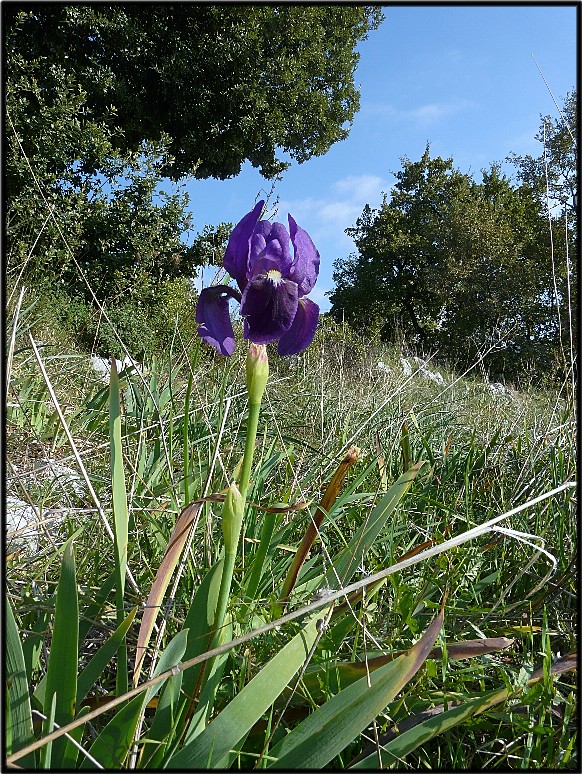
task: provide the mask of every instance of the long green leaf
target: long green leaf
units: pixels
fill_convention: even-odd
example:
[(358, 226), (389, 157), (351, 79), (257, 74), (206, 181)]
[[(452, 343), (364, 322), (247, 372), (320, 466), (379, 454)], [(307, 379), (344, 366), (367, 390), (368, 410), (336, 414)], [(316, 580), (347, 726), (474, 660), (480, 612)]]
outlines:
[[(77, 685), (78, 651), (78, 635), (79, 619), (75, 561), (72, 537), (64, 546), (60, 577), (57, 590), (53, 630), (47, 674), (44, 707), (45, 717), (50, 715), (53, 698), (56, 694), (56, 699), (54, 720), (61, 726), (74, 720)], [(65, 737), (54, 741), (52, 753), (52, 765), (57, 768), (63, 766), (66, 743)], [(48, 733), (54, 730), (46, 720), (43, 730)]]
[(184, 404), (183, 437), (183, 449), (184, 487), (184, 507), (188, 506), (190, 499), (190, 464), (189, 441), (190, 402), (193, 380), (193, 375), (192, 371), (189, 375)]
[[(184, 741), (186, 745), (202, 732), (207, 725), (213, 709), (216, 695), (227, 661), (230, 656), (230, 652), (225, 652), (213, 660), (212, 666), (206, 679), (196, 710), (188, 728)], [(232, 640), (233, 627), (230, 615), (226, 615), (215, 645), (221, 645)]]
[[(52, 760), (53, 742), (49, 741), (41, 750), (39, 756), (41, 769), (50, 769)], [(46, 716), (45, 727), (50, 730), (54, 728), (55, 713), (56, 709), (57, 695), (53, 693), (49, 708)], [(62, 741), (66, 749), (67, 741), (65, 738), (61, 740), (54, 740), (57, 741)]]
[[(523, 686), (518, 686), (513, 691), (507, 688), (488, 692), (446, 711), (432, 712), (430, 717), (412, 725), (395, 736), (389, 731), (390, 737), (385, 736), (380, 738), (380, 753), (383, 765), (393, 765), (396, 761), (401, 762), (403, 757), (429, 740), (472, 717), (481, 714), (496, 705), (523, 692)], [(555, 661), (551, 666), (550, 672), (553, 676), (577, 669), (576, 654), (570, 654)], [(378, 750), (368, 755), (363, 754), (355, 759), (349, 768), (362, 768), (369, 769), (378, 767)], [(543, 668), (534, 672), (525, 684), (529, 688), (545, 678)], [(412, 717), (408, 722), (412, 722), (416, 719)]]
[[(160, 689), (163, 683), (151, 687), (143, 693), (137, 696), (119, 710), (101, 732), (90, 748), (90, 755), (95, 759), (106, 769), (118, 769), (122, 766), (131, 746), (141, 711)], [(172, 639), (161, 655), (155, 670), (154, 676), (170, 669), (181, 661), (186, 645), (188, 632), (184, 628)], [(82, 763), (81, 768), (90, 768), (94, 765), (87, 760)]]
[(134, 619), (137, 609), (138, 608), (134, 608), (122, 623), (99, 649), (91, 659), (87, 665), (79, 675), (77, 682), (77, 706), (79, 706), (91, 688), (103, 672), (108, 663), (118, 651), (121, 644), (124, 639), (126, 634)]
[(424, 662), (441, 629), (445, 610), (441, 611), (429, 626), (426, 632), (408, 653), (390, 662), (367, 677), (362, 678), (331, 698), (328, 702), (309, 716), (284, 738), (269, 752), (269, 756), (278, 759), (268, 767), (288, 770), (302, 768), (319, 769), (323, 767), (338, 754), (359, 734), (367, 727), (395, 696), (412, 678)]
[(79, 643), (83, 643), (88, 633), (100, 614), (116, 581), (115, 569), (104, 581), (101, 587), (94, 596), (93, 600), (80, 615), (79, 628)]
[[(164, 758), (169, 758), (176, 751), (177, 745), (193, 715), (202, 670), (206, 664), (201, 663), (181, 673), (181, 700), (175, 712), (176, 723), (168, 729), (168, 717), (166, 689), (170, 687), (168, 683), (162, 695), (152, 725), (151, 734), (154, 739), (165, 739), (165, 750), (159, 748), (153, 753), (144, 751), (143, 760), (148, 767), (159, 767)], [(209, 649), (214, 630), (213, 626), (221, 580), (224, 559), (221, 558), (210, 568), (196, 592), (189, 611), (184, 622), (184, 628), (189, 630), (184, 660), (188, 660), (201, 654)]]
[[(381, 745), (380, 752), (382, 766), (401, 764), (404, 756), (436, 736), (445, 732), (468, 719), (489, 709), (499, 703), (506, 700), (510, 692), (506, 689), (490, 692), (447, 711), (435, 715), (407, 730), (399, 734), (392, 740)], [(354, 763), (350, 768), (359, 769), (377, 769), (379, 764), (378, 751)]]
[[(26, 668), (26, 672), (30, 679), (33, 679), (35, 671), (39, 667), (42, 649), (51, 616), (51, 611), (54, 600), (50, 598), (46, 600), (47, 608), (37, 611), (37, 618), (22, 645), (22, 649)], [(39, 699), (39, 708), (43, 706), (43, 698)], [(42, 677), (41, 682), (45, 679)]]
[(321, 610), (318, 615), (312, 617), (304, 628), (271, 659), (263, 668), (206, 728), (200, 735), (170, 758), (165, 767), (174, 769), (207, 768), (216, 767), (244, 736), (274, 701), (304, 663), (318, 634), (317, 621), (321, 616)]
[[(402, 651), (379, 656), (362, 656), (359, 661), (348, 662), (338, 661), (325, 664), (318, 664), (308, 667), (302, 679), (303, 684), (312, 698), (318, 695), (321, 691), (321, 687), (325, 686), (330, 692), (335, 693), (347, 687), (365, 675), (378, 669), (402, 654)], [(515, 641), (504, 637), (494, 637), (447, 643), (447, 660), (461, 660), (475, 657), (507, 648)], [(428, 655), (428, 659), (442, 660), (442, 648), (433, 648)]]
[[(128, 539), (128, 512), (125, 476), (123, 462), (123, 454), (121, 424), (121, 412), (119, 382), (115, 359), (111, 358), (109, 406), (110, 414), (110, 444), (112, 487), (112, 501), (114, 520), (116, 592), (117, 626), (121, 625), (125, 617), (124, 602), (125, 576), (127, 565)], [(128, 689), (127, 649), (125, 639), (123, 639), (119, 649), (117, 664), (117, 674), (116, 687), (117, 695), (123, 695)]]
[[(24, 657), (18, 629), (10, 601), (6, 597), (6, 648), (5, 675), (7, 694), (6, 733), (6, 749), (8, 755), (33, 742), (33, 728), (27, 676)], [(19, 765), (25, 767), (33, 765), (34, 757), (30, 755), (20, 760)]]
[(340, 554), (326, 573), (323, 585), (333, 588), (337, 587), (337, 577), (341, 580), (342, 585), (348, 584), (350, 580), (361, 564), (363, 558), (385, 526), (386, 522), (406, 493), (425, 462), (421, 461), (411, 466), (392, 486), (374, 509), (368, 518), (352, 538), (347, 546)]
[[(94, 600), (80, 617), (79, 626), (78, 642), (82, 644), (87, 634), (104, 605), (108, 596), (115, 584), (116, 575), (114, 570), (106, 579), (100, 589), (95, 596)], [(46, 673), (38, 683), (33, 694), (34, 699), (39, 702), (40, 706), (44, 706), (44, 702), (46, 691)], [(29, 652), (32, 666), (38, 658), (36, 651), (36, 641), (30, 645), (31, 647)], [(37, 624), (39, 629), (43, 628), (44, 619), (48, 617), (49, 611), (44, 611), (41, 615)], [(24, 646), (26, 661), (26, 647), (29, 637)], [(42, 639), (40, 639), (39, 646), (42, 645)], [(31, 635), (36, 639), (37, 635)], [(76, 705), (79, 706), (79, 698)]]

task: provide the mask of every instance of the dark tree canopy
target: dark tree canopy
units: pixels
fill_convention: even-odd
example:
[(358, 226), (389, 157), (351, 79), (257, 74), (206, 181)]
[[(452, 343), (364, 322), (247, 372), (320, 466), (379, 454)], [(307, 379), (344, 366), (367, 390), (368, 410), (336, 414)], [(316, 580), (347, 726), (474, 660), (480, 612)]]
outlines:
[[(354, 48), (382, 19), (380, 10), (369, 6), (182, 3), (157, 3), (5, 4), (3, 10), (7, 52), (7, 78), (20, 86), (13, 95), (12, 107), (33, 113), (39, 100), (59, 102), (64, 78), (71, 90), (84, 93), (84, 118), (106, 126), (112, 147), (122, 152), (137, 151), (144, 141), (158, 141), (166, 134), (173, 163), (161, 171), (174, 179), (194, 173), (197, 178), (227, 178), (238, 174), (246, 159), (266, 177), (273, 177), (289, 164), (280, 154), (302, 162), (326, 152), (334, 143), (344, 138), (359, 106), (359, 94), (352, 79), (359, 56)], [(98, 168), (98, 159), (79, 148), (77, 158), (88, 167)], [(35, 144), (34, 127), (29, 125), (24, 142)]]
[(202, 233), (187, 247), (191, 219), (183, 180), (186, 176), (225, 178), (235, 176), (247, 160), (268, 177), (274, 177), (288, 165), (326, 152), (336, 142), (346, 137), (360, 100), (353, 79), (358, 57), (356, 46), (383, 18), (379, 9), (366, 6), (185, 3), (3, 3), (6, 124), (5, 184), (8, 279), (56, 288), (84, 302), (133, 303), (154, 308), (167, 291), (164, 286), (195, 275), (197, 265), (216, 259), (226, 240), (226, 226), (197, 224)]

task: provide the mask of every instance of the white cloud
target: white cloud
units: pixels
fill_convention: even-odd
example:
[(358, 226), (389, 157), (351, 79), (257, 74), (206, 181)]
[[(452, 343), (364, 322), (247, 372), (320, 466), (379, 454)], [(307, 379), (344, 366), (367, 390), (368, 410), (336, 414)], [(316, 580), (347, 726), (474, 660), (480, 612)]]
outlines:
[(329, 301), (324, 295), (329, 292), (330, 288), (323, 287), (318, 284), (312, 290), (309, 294), (309, 299), (310, 299), (320, 306), (329, 307)]
[(386, 181), (377, 176), (371, 175), (350, 175), (334, 183), (333, 188), (339, 193), (349, 195), (352, 200), (362, 201), (371, 198), (377, 199), (386, 185)]
[(316, 199), (312, 197), (299, 200), (283, 200), (279, 202), (279, 217), (290, 211), (301, 226), (307, 230), (315, 241), (319, 238), (330, 238), (343, 248), (353, 244), (344, 232), (346, 228), (353, 226), (367, 203), (374, 208), (382, 203), (383, 193), (389, 190), (389, 181), (378, 176), (365, 174), (361, 175), (351, 175), (333, 182), (329, 189), (329, 196)]
[(423, 126), (434, 123), (440, 120), (475, 107), (475, 103), (469, 100), (453, 98), (447, 101), (424, 104), (414, 108), (403, 108), (388, 104), (370, 104), (361, 109), (371, 115), (390, 117), (395, 121), (410, 122)]

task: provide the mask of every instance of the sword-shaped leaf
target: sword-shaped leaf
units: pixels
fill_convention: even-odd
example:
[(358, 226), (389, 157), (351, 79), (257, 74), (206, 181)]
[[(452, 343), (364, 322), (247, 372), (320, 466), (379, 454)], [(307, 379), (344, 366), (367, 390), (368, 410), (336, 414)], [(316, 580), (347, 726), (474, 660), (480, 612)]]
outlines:
[[(9, 599), (6, 596), (6, 650), (5, 673), (7, 705), (6, 710), (6, 750), (8, 755), (20, 749), (33, 742), (33, 728), (27, 676), (24, 657), (18, 629)], [(34, 757), (30, 755), (19, 760), (19, 765), (25, 767), (34, 765)]]
[(323, 768), (365, 729), (412, 678), (425, 661), (442, 627), (444, 612), (443, 607), (419, 641), (404, 655), (400, 656), (371, 674), (363, 677), (333, 697), (309, 716), (269, 751), (269, 757), (277, 760), (267, 768), (292, 770), (301, 768), (318, 769)]
[[(55, 695), (54, 721), (62, 726), (74, 720), (77, 686), (79, 616), (75, 561), (72, 537), (64, 546), (60, 578), (58, 583), (52, 636), (49, 661), (47, 669), (45, 697), (43, 708), (45, 716), (50, 717), (51, 709)], [(63, 737), (55, 740), (52, 750), (51, 765), (56, 768), (61, 768), (67, 763), (64, 759), (67, 740)], [(45, 720), (43, 733), (47, 734), (54, 730)]]
[(165, 768), (186, 770), (194, 768), (214, 768), (220, 765), (225, 757), (247, 733), (274, 701), (304, 663), (319, 632), (317, 622), (321, 616), (321, 612), (309, 620), (306, 626), (269, 661), (265, 666), (198, 736), (169, 759)]

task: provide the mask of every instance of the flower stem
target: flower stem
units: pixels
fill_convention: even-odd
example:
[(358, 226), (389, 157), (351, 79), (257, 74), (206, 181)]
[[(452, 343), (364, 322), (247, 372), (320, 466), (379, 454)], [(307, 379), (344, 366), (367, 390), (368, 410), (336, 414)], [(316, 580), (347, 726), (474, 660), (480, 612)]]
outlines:
[(239, 485), (239, 490), (245, 502), (252, 468), (255, 444), (256, 440), (261, 402), (257, 403), (250, 403), (247, 425), (247, 430), (244, 454)]
[(223, 532), (225, 539), (225, 557), (214, 623), (214, 632), (211, 647), (216, 646), (225, 615), (231, 588), (233, 574), (244, 513), (252, 466), (262, 398), (268, 377), (268, 361), (265, 346), (250, 344), (247, 360), (247, 386), (249, 398), (249, 407), (244, 454), (238, 490), (233, 483), (231, 491), (236, 490), (236, 497), (227, 498), (223, 514)]

